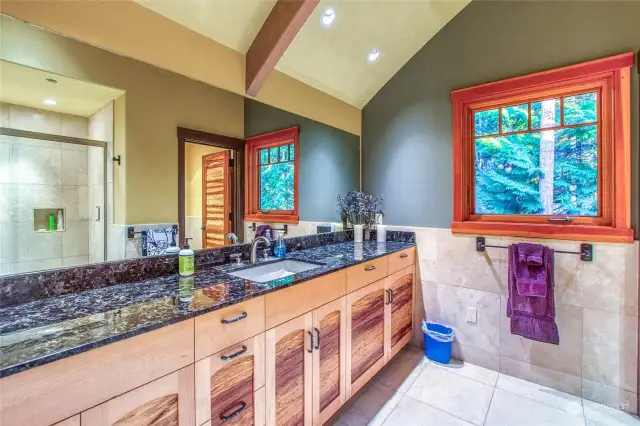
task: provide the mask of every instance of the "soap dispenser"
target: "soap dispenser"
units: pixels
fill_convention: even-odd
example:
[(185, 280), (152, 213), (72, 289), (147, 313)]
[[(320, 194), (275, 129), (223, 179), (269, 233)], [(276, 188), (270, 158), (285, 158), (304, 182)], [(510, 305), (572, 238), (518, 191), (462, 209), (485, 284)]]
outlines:
[(190, 249), (189, 242), (192, 238), (185, 238), (185, 243), (183, 249), (179, 253), (179, 276), (190, 276), (194, 274), (195, 267), (195, 263), (194, 250)]

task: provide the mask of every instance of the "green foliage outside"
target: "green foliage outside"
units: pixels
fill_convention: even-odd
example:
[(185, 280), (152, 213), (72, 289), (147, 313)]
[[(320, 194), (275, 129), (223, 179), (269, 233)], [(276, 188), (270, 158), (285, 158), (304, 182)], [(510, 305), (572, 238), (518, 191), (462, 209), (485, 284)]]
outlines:
[(285, 145), (260, 151), (260, 209), (265, 211), (280, 210), (294, 210), (294, 149), (293, 145)]
[[(498, 109), (475, 113), (475, 136), (494, 135), (475, 138), (475, 212), (487, 214), (544, 214), (540, 182), (545, 176), (541, 166), (541, 139), (550, 137), (547, 132), (553, 132), (552, 144), (553, 154), (553, 197), (552, 215), (598, 216), (597, 190), (598, 184), (597, 157), (597, 125), (587, 125), (543, 132), (518, 133), (505, 136), (497, 135)], [(565, 125), (573, 124), (592, 123), (597, 119), (596, 94), (585, 94), (565, 98), (564, 110), (565, 116)], [(501, 108), (503, 133), (528, 129), (528, 104)], [(535, 102), (531, 104), (532, 128), (557, 127), (560, 123), (560, 104), (558, 99), (545, 123), (541, 123), (541, 102)]]

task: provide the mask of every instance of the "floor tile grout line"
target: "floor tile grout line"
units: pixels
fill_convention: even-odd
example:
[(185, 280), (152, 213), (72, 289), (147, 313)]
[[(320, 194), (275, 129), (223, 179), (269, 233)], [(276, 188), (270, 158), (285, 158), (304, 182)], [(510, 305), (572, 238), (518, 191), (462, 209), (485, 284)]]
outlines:
[[(509, 394), (517, 396), (527, 400), (535, 402), (568, 414), (569, 415), (577, 417), (581, 417), (584, 421), (585, 417), (584, 412), (584, 408), (581, 401), (582, 413), (581, 415), (575, 414), (557, 407), (535, 399), (519, 394), (510, 391), (497, 387), (495, 388)], [(534, 382), (529, 382), (532, 383)]]
[[(434, 362), (429, 364), (434, 364), (434, 366), (446, 372), (454, 375), (458, 377), (460, 377), (474, 381), (474, 382), (482, 384), (486, 386), (491, 386), (495, 387), (497, 383), (497, 377), (496, 380), (496, 384), (492, 385), (490, 385), (484, 382), (465, 376), (452, 372), (447, 368), (444, 365), (438, 364)], [(481, 368), (485, 368), (476, 365), (474, 364), (470, 364)], [(493, 370), (488, 369), (486, 370), (494, 371), (496, 370)], [(499, 376), (500, 373), (496, 371), (496, 372)]]
[[(496, 386), (494, 386), (493, 389), (492, 394), (489, 405), (485, 414), (484, 421), (482, 422), (482, 426), (484, 426), (486, 423), (488, 416), (489, 412), (490, 412), (493, 401), (494, 396), (495, 394)], [(497, 384), (497, 381), (496, 382)]]
[[(409, 398), (410, 398), (419, 403), (424, 404), (436, 410), (441, 412), (472, 425), (476, 424), (472, 422), (442, 409), (434, 406), (424, 401), (419, 400), (407, 394), (404, 395)], [(482, 426), (484, 425), (479, 425)]]

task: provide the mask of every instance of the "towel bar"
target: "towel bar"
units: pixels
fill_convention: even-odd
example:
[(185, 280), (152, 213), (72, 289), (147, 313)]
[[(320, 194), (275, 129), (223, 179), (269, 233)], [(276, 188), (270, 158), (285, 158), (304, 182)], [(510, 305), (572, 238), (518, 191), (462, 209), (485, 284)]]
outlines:
[[(581, 256), (581, 260), (589, 262), (593, 260), (593, 245), (584, 243), (580, 245), (580, 252), (568, 251), (554, 250), (555, 253), (572, 254), (576, 254)], [(507, 246), (487, 245), (484, 237), (478, 236), (480, 237), (476, 237), (476, 251), (481, 252), (485, 252), (487, 247), (494, 248), (498, 248), (507, 249)]]
[[(288, 225), (284, 223), (283, 228), (279, 229), (276, 228), (272, 228), (273, 231), (284, 231), (285, 234), (288, 234)], [(255, 232), (257, 228), (257, 226), (255, 222), (253, 222), (251, 226), (247, 227), (250, 229), (254, 231)]]

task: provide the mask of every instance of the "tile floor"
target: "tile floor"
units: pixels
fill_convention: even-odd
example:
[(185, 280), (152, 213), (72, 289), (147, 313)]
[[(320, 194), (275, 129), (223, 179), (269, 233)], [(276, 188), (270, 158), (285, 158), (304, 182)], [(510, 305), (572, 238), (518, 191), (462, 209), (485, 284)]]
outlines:
[(408, 347), (402, 351), (366, 386), (345, 405), (327, 424), (338, 426), (362, 426), (366, 425), (399, 426), (522, 426), (615, 426), (640, 425), (640, 421), (632, 415), (546, 387), (470, 364), (454, 361), (448, 365), (441, 365), (427, 360), (420, 348)]

